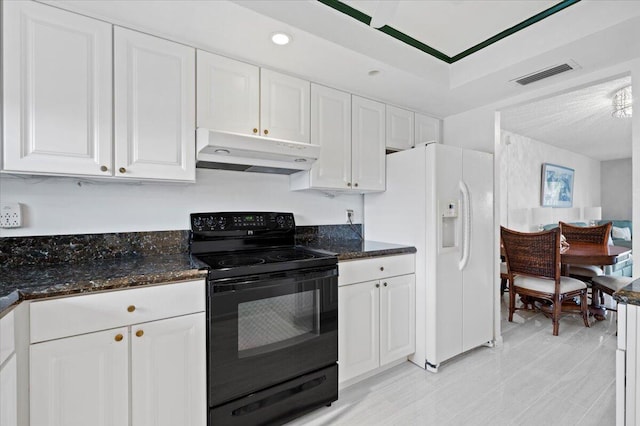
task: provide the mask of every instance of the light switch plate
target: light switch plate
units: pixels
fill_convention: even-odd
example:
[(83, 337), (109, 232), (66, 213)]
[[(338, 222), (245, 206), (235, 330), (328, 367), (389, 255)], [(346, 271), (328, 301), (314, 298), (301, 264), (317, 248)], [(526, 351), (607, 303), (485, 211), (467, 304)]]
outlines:
[(0, 228), (18, 228), (22, 226), (22, 222), (21, 205), (18, 203), (2, 203), (0, 206)]

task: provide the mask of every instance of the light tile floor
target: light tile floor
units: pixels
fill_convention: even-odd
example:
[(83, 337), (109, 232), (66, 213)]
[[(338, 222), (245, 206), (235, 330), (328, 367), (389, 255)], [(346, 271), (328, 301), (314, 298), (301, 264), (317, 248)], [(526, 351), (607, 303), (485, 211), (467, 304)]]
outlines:
[(551, 320), (538, 313), (517, 311), (512, 324), (507, 321), (508, 294), (504, 294), (502, 305), (502, 328), (503, 344), (495, 348), (477, 348), (442, 364), (437, 374), (427, 372), (407, 362), (341, 391), (337, 402), (328, 408), (321, 408), (290, 423), (289, 426), (310, 425), (466, 425), (596, 425), (603, 426), (615, 424), (615, 366), (616, 330), (615, 313), (609, 313), (605, 321), (597, 322), (590, 317), (591, 328), (584, 327), (581, 317), (572, 314), (561, 318), (559, 336), (553, 336)]

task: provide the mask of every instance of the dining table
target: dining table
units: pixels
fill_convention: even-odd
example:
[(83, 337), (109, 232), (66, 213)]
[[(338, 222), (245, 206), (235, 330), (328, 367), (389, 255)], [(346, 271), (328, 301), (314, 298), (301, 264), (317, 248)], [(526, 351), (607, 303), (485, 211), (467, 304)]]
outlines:
[[(570, 275), (571, 265), (591, 265), (602, 266), (613, 265), (628, 258), (631, 253), (631, 249), (623, 246), (593, 244), (587, 243), (579, 243), (573, 242), (568, 246), (561, 249), (561, 273), (566, 276)], [(597, 319), (603, 319), (606, 313), (606, 309), (602, 306), (592, 297), (591, 303), (589, 307), (589, 312)]]

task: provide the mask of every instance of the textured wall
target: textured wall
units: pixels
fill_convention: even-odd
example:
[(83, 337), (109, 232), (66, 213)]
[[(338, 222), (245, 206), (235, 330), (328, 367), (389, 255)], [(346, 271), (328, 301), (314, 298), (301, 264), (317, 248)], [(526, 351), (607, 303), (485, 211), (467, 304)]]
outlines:
[(601, 164), (601, 187), (602, 219), (612, 219), (631, 220), (632, 214), (632, 158), (618, 160), (604, 161)]
[(561, 221), (576, 221), (581, 220), (581, 207), (601, 206), (600, 183), (600, 162), (585, 156), (549, 145), (529, 138), (502, 130), (501, 134), (502, 154), (500, 158), (501, 184), (501, 205), (506, 206), (507, 214), (502, 216), (502, 224), (516, 230), (527, 231), (535, 230), (536, 224), (532, 223), (531, 214), (531, 208), (540, 207), (541, 171), (543, 163), (551, 163), (575, 169), (573, 208), (553, 208), (553, 222)]
[(23, 221), (26, 227), (11, 229), (0, 229), (0, 237), (95, 233), (158, 231), (189, 229), (189, 213), (206, 211), (290, 211), (294, 213), (297, 225), (318, 225), (346, 223), (345, 209), (353, 209), (355, 214), (354, 223), (362, 223), (363, 197), (357, 194), (331, 197), (316, 191), (289, 191), (289, 176), (227, 171), (198, 169), (196, 184), (125, 183), (108, 180), (87, 182), (76, 178), (16, 177), (0, 175), (0, 195), (2, 202), (23, 202)]

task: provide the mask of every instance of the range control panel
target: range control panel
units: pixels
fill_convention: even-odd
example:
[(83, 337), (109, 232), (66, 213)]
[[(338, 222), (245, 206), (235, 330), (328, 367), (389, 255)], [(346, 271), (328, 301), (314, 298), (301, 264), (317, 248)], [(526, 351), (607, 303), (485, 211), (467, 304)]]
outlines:
[(291, 230), (295, 228), (295, 221), (292, 213), (241, 212), (219, 212), (217, 213), (195, 213), (191, 214), (191, 229), (195, 232), (253, 230)]

